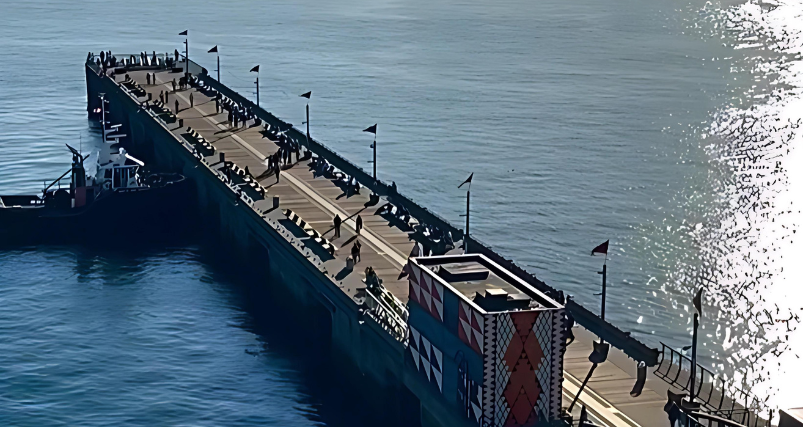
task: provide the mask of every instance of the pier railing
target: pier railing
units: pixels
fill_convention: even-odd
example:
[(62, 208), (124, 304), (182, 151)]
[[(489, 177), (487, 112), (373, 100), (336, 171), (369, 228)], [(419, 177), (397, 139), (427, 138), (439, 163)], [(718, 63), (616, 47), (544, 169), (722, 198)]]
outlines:
[(757, 415), (767, 410), (764, 404), (750, 393), (727, 382), (721, 377), (697, 363), (696, 375), (693, 379), (690, 373), (692, 365), (691, 359), (683, 354), (662, 342), (662, 348), (660, 360), (654, 374), (671, 385), (695, 395), (697, 400), (705, 408), (707, 413), (731, 420), (747, 427), (767, 427), (771, 426), (772, 411), (769, 411), (769, 421)]
[[(385, 301), (381, 297), (377, 297), (372, 291), (366, 290), (366, 296), (364, 305), (365, 309), (365, 314), (373, 319), (397, 340), (405, 344), (408, 342), (408, 325), (405, 317), (406, 309), (401, 315), (395, 310)], [(402, 310), (405, 309), (401, 306)]]

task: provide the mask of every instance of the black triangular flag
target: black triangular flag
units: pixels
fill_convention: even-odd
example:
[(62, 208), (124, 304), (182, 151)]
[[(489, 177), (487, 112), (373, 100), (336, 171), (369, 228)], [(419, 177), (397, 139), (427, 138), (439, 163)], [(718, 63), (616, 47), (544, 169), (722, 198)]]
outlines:
[(300, 97), (304, 97), (308, 99), (312, 98), (311, 97), (311, 93), (313, 92), (310, 91), (301, 95), (300, 96)]
[(468, 183), (469, 185), (472, 181), (474, 172), (473, 174), (473, 171), (468, 178), (462, 183), (457, 187), (460, 188), (464, 185)]
[(250, 71), (251, 72), (259, 72), (259, 67), (261, 66), (257, 65), (253, 67)]
[(375, 134), (377, 133), (377, 124), (375, 124), (363, 130), (365, 132), (369, 132)]
[(188, 34), (188, 30), (186, 30), (182, 31), (182, 32), (177, 35), (180, 35), (187, 36)]
[(217, 45), (213, 47), (214, 48), (209, 49), (208, 53), (217, 53), (218, 51), (218, 47)]
[(693, 299), (693, 304), (699, 315), (702, 316), (702, 295), (703, 289), (701, 288), (697, 293)]
[(608, 248), (609, 244), (609, 240), (606, 240), (605, 242), (599, 245), (592, 250), (591, 254), (593, 257), (593, 255), (598, 253), (607, 255)]

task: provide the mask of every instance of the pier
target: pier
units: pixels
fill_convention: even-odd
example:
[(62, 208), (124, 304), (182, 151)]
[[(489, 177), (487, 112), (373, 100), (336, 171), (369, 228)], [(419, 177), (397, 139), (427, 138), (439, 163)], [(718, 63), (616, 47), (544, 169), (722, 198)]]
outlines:
[[(682, 365), (674, 370), (666, 353), (637, 341), (530, 274), (403, 194), (394, 186), (379, 181), (317, 141), (215, 80), (199, 65), (184, 60), (166, 68), (164, 62), (116, 67), (104, 72), (91, 54), (86, 63), (88, 112), (93, 116), (105, 108), (111, 125), (120, 123), (122, 136), (104, 142), (120, 144), (159, 168), (182, 173), (193, 181), (203, 231), (217, 235), (237, 257), (264, 270), (266, 281), (254, 286), (280, 286), (293, 320), (311, 325), (310, 338), (325, 347), (345, 378), (366, 389), (365, 408), (381, 419), (422, 426), (529, 426), (547, 422), (560, 423), (561, 411), (575, 399), (592, 364), (589, 360), (595, 340), (610, 343), (613, 348), (580, 394), (572, 413), (576, 421), (583, 406), (596, 426), (667, 426), (667, 391), (683, 391)], [(504, 322), (516, 326), (524, 349), (511, 356), (499, 349)], [(220, 102), (232, 102), (250, 113), (244, 124), (234, 127)], [(269, 165), (282, 147), (293, 152), (277, 176)], [(708, 399), (715, 395), (733, 412), (749, 406), (717, 394), (711, 385)], [(575, 339), (567, 346), (566, 313), (576, 320)], [(450, 239), (428, 237), (421, 226), (432, 226)], [(642, 391), (633, 391), (639, 377), (639, 361), (646, 376)], [(536, 384), (510, 385), (525, 372)], [(755, 419), (718, 425), (767, 425)], [(312, 165), (313, 159), (332, 167), (325, 173)], [(343, 219), (338, 237), (334, 225), (334, 217)], [(353, 259), (351, 249), (359, 241), (359, 259)], [(663, 373), (672, 371), (676, 384), (667, 381)], [(699, 389), (714, 381), (701, 376)], [(466, 255), (461, 248), (464, 238), (470, 242)], [(165, 104), (156, 102), (164, 92), (168, 94)], [(184, 79), (187, 85), (174, 89), (173, 84)], [(533, 331), (537, 344), (530, 341), (526, 331)], [(687, 376), (685, 387), (698, 388)], [(376, 276), (363, 274), (369, 265)]]

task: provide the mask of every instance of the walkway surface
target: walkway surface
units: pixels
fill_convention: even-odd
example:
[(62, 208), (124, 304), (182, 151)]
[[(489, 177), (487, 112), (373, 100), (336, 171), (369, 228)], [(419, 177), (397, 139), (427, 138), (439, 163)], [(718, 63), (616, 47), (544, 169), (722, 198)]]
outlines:
[[(271, 211), (268, 200), (258, 201), (255, 206), (270, 213), (265, 216), (287, 226), (287, 231), (306, 240), (310, 250), (320, 253), (320, 248), (284, 218), (282, 210), (289, 209), (298, 214), (308, 224), (333, 243), (338, 249), (334, 256), (323, 255), (326, 270), (349, 296), (359, 303), (364, 298), (363, 269), (368, 266), (373, 267), (387, 289), (404, 305), (408, 299), (408, 283), (406, 279), (397, 279), (414, 245), (410, 230), (402, 230), (374, 212), (385, 202), (367, 208), (369, 191), (365, 190), (360, 194), (347, 194), (331, 180), (315, 176), (306, 162), (297, 163), (282, 171), (278, 183), (274, 174), (267, 174), (266, 158), (277, 152), (279, 145), (262, 134), (262, 126), (234, 128), (228, 121), (226, 112), (216, 113), (215, 101), (194, 88), (173, 91), (172, 82), (183, 74), (166, 71), (156, 71), (156, 84), (146, 84), (145, 71), (132, 71), (127, 73), (157, 101), (161, 92), (169, 92), (167, 106), (173, 111), (177, 99), (179, 103), (178, 118), (183, 119), (183, 129), (172, 123), (166, 126), (181, 140), (188, 126), (195, 130), (230, 161), (247, 170), (268, 190), (267, 199), (279, 196), (279, 208)], [(609, 360), (598, 367), (574, 412), (579, 413), (580, 404), (585, 405), (600, 426), (665, 426), (669, 423), (662, 407), (666, 401), (666, 384), (651, 376), (641, 396), (632, 399), (629, 393), (635, 382), (636, 363), (615, 349), (611, 349)], [(591, 365), (587, 358), (591, 351), (591, 343), (596, 337), (580, 328), (575, 328), (577, 339), (569, 347), (565, 356), (564, 407), (569, 405)], [(351, 247), (357, 239), (362, 243), (361, 259), (352, 272), (345, 268)], [(341, 237), (335, 239), (332, 222), (336, 214), (345, 219)], [(356, 215), (363, 217), (364, 228), (358, 237), (355, 230)], [(218, 161), (218, 153), (205, 159), (211, 164)], [(194, 103), (190, 107), (190, 94)]]

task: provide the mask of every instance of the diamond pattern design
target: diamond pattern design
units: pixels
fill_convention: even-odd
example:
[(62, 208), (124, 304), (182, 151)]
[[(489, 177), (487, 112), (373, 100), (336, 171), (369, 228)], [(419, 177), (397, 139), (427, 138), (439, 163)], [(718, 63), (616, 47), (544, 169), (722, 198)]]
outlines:
[(553, 418), (558, 415), (561, 393), (559, 384), (560, 378), (554, 376), (554, 350), (556, 333), (554, 329), (558, 323), (554, 321), (554, 317), (559, 315), (558, 310), (535, 310), (530, 311), (499, 313), (494, 322), (496, 333), (494, 337), (495, 345), (487, 350), (495, 356), (495, 362), (491, 365), (496, 372), (492, 375), (486, 375), (485, 387), (493, 387), (494, 408), (486, 408), (486, 419), (493, 427), (507, 427), (530, 426), (541, 422), (543, 417)]

